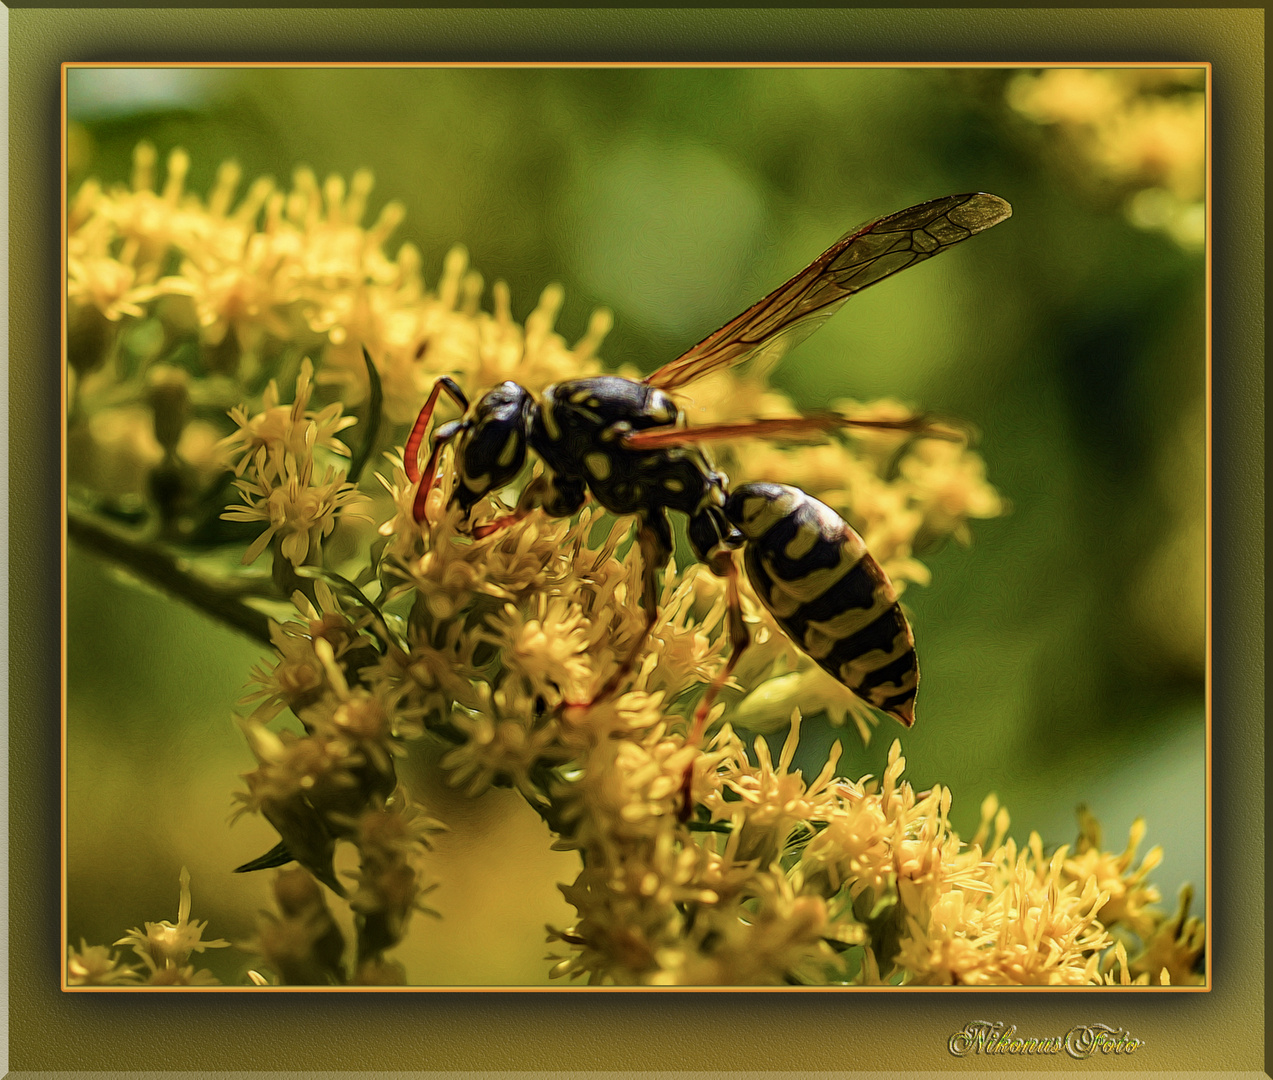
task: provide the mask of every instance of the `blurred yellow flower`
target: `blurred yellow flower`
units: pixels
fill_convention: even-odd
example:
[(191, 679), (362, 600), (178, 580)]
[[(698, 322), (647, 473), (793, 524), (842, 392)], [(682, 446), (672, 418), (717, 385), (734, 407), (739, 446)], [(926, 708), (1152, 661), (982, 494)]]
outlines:
[(180, 876), (180, 898), (177, 922), (144, 923), (144, 930), (134, 928), (114, 944), (130, 946), (149, 970), (149, 982), (158, 985), (190, 985), (209, 984), (217, 981), (207, 971), (195, 971), (187, 962), (191, 954), (211, 948), (229, 947), (230, 942), (221, 939), (204, 941), (202, 935), (208, 923), (190, 920), (191, 900), (189, 871), (183, 867)]
[(69, 986), (95, 986), (136, 984), (141, 981), (136, 966), (124, 964), (111, 950), (104, 946), (88, 946), (82, 938), (79, 951), (72, 947), (68, 951), (67, 975)]
[(1053, 126), (1072, 155), (1071, 170), (1084, 185), (1100, 181), (1125, 195), (1126, 217), (1136, 227), (1167, 232), (1179, 246), (1195, 251), (1205, 243), (1206, 207), (1207, 106), (1205, 96), (1205, 74), (1201, 69), (1115, 68), (1056, 68), (1037, 73), (1021, 72), (1008, 83), (1007, 99), (1012, 108), (1035, 123)]

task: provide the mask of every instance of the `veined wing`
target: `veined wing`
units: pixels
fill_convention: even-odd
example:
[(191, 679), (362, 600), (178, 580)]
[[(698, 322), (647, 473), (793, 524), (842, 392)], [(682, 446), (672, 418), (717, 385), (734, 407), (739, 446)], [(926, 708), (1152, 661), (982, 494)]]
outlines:
[(848, 233), (798, 274), (676, 359), (645, 378), (646, 384), (665, 390), (675, 390), (711, 372), (736, 365), (762, 354), (774, 360), (812, 333), (852, 295), (1005, 220), (1013, 211), (1005, 200), (987, 193), (966, 193), (929, 201), (883, 217)]

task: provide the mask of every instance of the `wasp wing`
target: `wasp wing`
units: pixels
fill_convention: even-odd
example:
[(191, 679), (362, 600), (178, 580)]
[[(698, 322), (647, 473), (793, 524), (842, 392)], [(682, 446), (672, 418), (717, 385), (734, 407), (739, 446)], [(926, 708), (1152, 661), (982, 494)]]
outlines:
[(645, 379), (647, 385), (671, 391), (714, 371), (734, 366), (762, 354), (773, 361), (811, 334), (853, 294), (1001, 222), (1012, 214), (1007, 201), (987, 193), (966, 193), (929, 201), (883, 217), (848, 233), (802, 271), (695, 346)]

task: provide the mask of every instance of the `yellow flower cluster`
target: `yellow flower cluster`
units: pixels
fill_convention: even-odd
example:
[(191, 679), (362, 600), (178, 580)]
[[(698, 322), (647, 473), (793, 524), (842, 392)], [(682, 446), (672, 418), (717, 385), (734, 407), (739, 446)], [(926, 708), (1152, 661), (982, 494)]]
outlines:
[[(510, 377), (533, 391), (565, 377), (592, 374), (610, 316), (600, 312), (573, 347), (553, 330), (563, 292), (547, 288), (523, 328), (512, 320), (507, 287), (496, 285), (492, 313), (481, 310), (482, 283), (458, 248), (447, 257), (437, 289), (424, 288), (418, 253), (405, 244), (391, 260), (382, 245), (402, 211), (391, 204), (369, 230), (361, 227), (371, 176), (319, 185), (303, 170), (286, 195), (262, 180), (231, 210), (238, 171), (224, 166), (206, 203), (182, 192), (186, 158), (174, 152), (163, 192), (153, 192), (153, 151), (141, 148), (131, 190), (86, 185), (72, 205), (75, 305), (104, 323), (155, 320), (161, 343), (190, 332), (162, 301), (189, 304), (205, 363), (189, 393), (227, 378), (243, 393), (261, 363), (296, 374), (290, 403), (275, 378), (258, 398), (228, 409), (234, 426), (215, 451), (244, 500), (222, 517), (267, 526), (246, 548), (245, 563), (272, 549), (275, 586), (295, 613), (269, 625), (274, 659), (256, 669), (241, 726), (255, 758), (238, 811), (261, 813), (279, 832), (282, 848), (256, 862), (302, 866), (275, 879), (278, 913), (263, 917), (250, 949), (265, 959), (253, 981), (386, 983), (405, 977), (388, 955), (423, 904), (427, 836), (436, 827), (397, 782), (395, 763), (407, 740), (427, 735), (447, 743), (440, 766), (448, 781), (475, 797), (494, 784), (517, 788), (584, 865), (565, 892), (579, 919), (553, 936), (568, 947), (553, 972), (607, 984), (1099, 983), (1114, 915), (1160, 950), (1174, 976), (1188, 977), (1193, 927), (1159, 933), (1140, 868), (1087, 846), (1045, 859), (1036, 837), (1018, 853), (994, 807), (995, 831), (964, 845), (948, 826), (949, 791), (917, 793), (899, 779), (904, 766), (896, 743), (881, 782), (837, 780), (834, 755), (811, 783), (792, 769), (801, 713), (853, 719), (866, 739), (878, 717), (795, 647), (742, 581), (742, 612), (752, 640), (708, 720), (719, 728), (705, 747), (688, 739), (689, 718), (726, 660), (724, 584), (699, 564), (665, 568), (653, 628), (645, 638), (640, 551), (628, 521), (589, 506), (569, 520), (533, 513), (480, 537), (472, 527), (507, 515), (518, 491), (492, 492), (467, 520), (449, 504), (452, 471), (446, 454), (420, 523), (400, 443), (434, 380), (449, 375), (474, 394)], [(726, 463), (731, 475), (794, 482), (844, 511), (897, 582), (928, 580), (913, 551), (924, 539), (967, 536), (967, 520), (1003, 512), (980, 460), (963, 445), (911, 439), (894, 431), (799, 447), (752, 446)], [(794, 405), (753, 374), (724, 372), (691, 387), (690, 422), (794, 414)], [(367, 395), (395, 428), (375, 494), (358, 491), (331, 458), (344, 455), (345, 406)], [(312, 875), (350, 903), (357, 935), (352, 961)], [(110, 956), (82, 949), (71, 962), (100, 981), (129, 977)], [(773, 728), (795, 716), (777, 763), (761, 738), (750, 750), (735, 730)], [(591, 700), (640, 642), (631, 673), (611, 695)], [(380, 522), (377, 539), (339, 527), (355, 510)], [(898, 402), (848, 406), (869, 418), (910, 415)], [(359, 870), (337, 874), (337, 843), (357, 848)], [(180, 454), (180, 425), (155, 415), (171, 454)], [(76, 369), (106, 378), (100, 358), (86, 357)], [(271, 726), (288, 710), (302, 731)], [(362, 345), (376, 363), (369, 383)]]
[[(582, 850), (585, 869), (563, 893), (581, 914), (576, 925), (552, 933), (572, 951), (559, 959), (553, 973), (605, 984), (690, 985), (816, 983), (864, 985), (1079, 985), (1129, 980), (1125, 946), (1110, 935), (1113, 926), (1168, 943), (1181, 935), (1132, 921), (1109, 898), (1137, 892), (1155, 857), (1132, 869), (1130, 857), (1111, 865), (1112, 876), (1090, 874), (1062, 848), (1048, 858), (1036, 833), (1022, 851), (1005, 834), (1008, 816), (987, 799), (982, 830), (969, 846), (949, 827), (950, 791), (938, 787), (920, 795), (900, 778), (905, 764), (896, 741), (880, 782), (836, 780), (834, 755), (812, 782), (791, 770), (800, 724), (799, 712), (777, 764), (762, 739), (755, 743), (755, 765), (739, 737), (727, 726), (693, 768), (698, 819), (682, 824), (676, 814), (678, 782), (687, 765), (680, 740), (653, 733), (644, 744), (607, 748), (601, 763), (594, 758), (558, 796), (576, 804), (566, 816), (578, 825), (562, 834), (564, 843)], [(1178, 949), (1151, 955), (1156, 979), (1196, 982), (1191, 965), (1198, 955)]]
[[(401, 738), (423, 729), (373, 690), (350, 684), (345, 675), (378, 658), (375, 642), (339, 611), (340, 604), (326, 583), (314, 583), (318, 607), (299, 592), (293, 599), (305, 622), (271, 625), (279, 663), (254, 671), (257, 688), (244, 702), (261, 701), (240, 723), (259, 765), (244, 776), (248, 790), (238, 793), (239, 813), (259, 812), (277, 829), (289, 857), (342, 898), (348, 894), (333, 866), (337, 840), (355, 845), (361, 858), (349, 904), (358, 918), (354, 978), (347, 978), (342, 958), (344, 940), (311, 877), (298, 871), (281, 877), (275, 888), (280, 914), (266, 913), (259, 922), (257, 938), (248, 945), (283, 982), (377, 983), (390, 963), (383, 954), (403, 939), (413, 912), (426, 911), (423, 861), (430, 834), (442, 826), (422, 812), (398, 783), (393, 758), (402, 753)], [(304, 734), (273, 732), (267, 723), (287, 707), (304, 726)]]
[[(279, 913), (265, 912), (258, 921), (257, 935), (244, 947), (263, 958), (267, 967), (286, 985), (319, 985), (343, 982), (344, 937), (315, 879), (302, 868), (280, 871), (272, 885)], [(270, 985), (270, 980), (254, 969), (249, 975), (257, 985)]]
[(1015, 110), (1036, 123), (1055, 126), (1075, 160), (1077, 173), (1100, 178), (1125, 196), (1127, 217), (1138, 227), (1163, 231), (1184, 248), (1197, 249), (1205, 242), (1207, 118), (1203, 71), (1195, 69), (1114, 69), (1058, 68), (1036, 73), (1021, 73), (1008, 84), (1008, 102)]
[[(377, 658), (376, 641), (340, 611), (341, 604), (326, 582), (313, 582), (317, 606), (299, 591), (292, 599), (306, 621), (270, 624), (278, 661), (271, 670), (261, 666), (253, 672), (257, 687), (243, 702), (261, 702), (240, 724), (258, 761), (258, 768), (245, 776), (249, 790), (239, 794), (240, 812), (259, 812), (274, 824), (294, 857), (336, 891), (343, 892), (331, 869), (336, 838), (351, 838), (368, 825), (362, 816), (370, 810), (411, 814), (404, 792), (395, 792), (397, 782), (393, 758), (402, 752), (398, 740), (404, 733), (419, 734), (420, 726), (400, 715), (394, 704), (363, 685), (350, 685), (346, 674)], [(286, 708), (301, 721), (305, 734), (275, 733), (267, 724)], [(433, 823), (420, 819), (421, 837)]]
[(356, 421), (341, 416), (342, 406), (336, 402), (317, 413), (307, 411), (313, 374), (312, 364), (307, 357), (302, 363), (294, 404), (286, 409), (277, 405), (278, 387), (272, 379), (265, 393), (264, 411), (250, 416), (240, 408), (230, 410), (240, 429), (222, 442), (226, 454), (241, 453), (234, 470), (242, 479), (234, 480), (246, 505), (229, 507), (223, 515), (227, 520), (267, 522), (268, 528), (248, 547), (241, 561), (253, 563), (276, 536), (282, 556), (298, 568), (312, 558), (317, 563), (321, 541), (333, 531), (338, 515), (359, 516), (359, 507), (367, 501), (333, 464), (315, 476), (315, 449), (344, 454), (347, 448), (334, 435)]
[[(142, 305), (160, 295), (189, 297), (204, 344), (216, 347), (232, 332), (241, 351), (253, 352), (267, 335), (290, 341), (304, 331), (344, 340), (351, 315), (370, 301), (373, 285), (392, 287), (410, 275), (413, 252), (406, 252), (404, 265), (388, 263), (380, 247), (404, 216), (401, 204), (389, 203), (369, 230), (359, 226), (373, 181), (369, 172), (359, 172), (348, 189), (340, 177), (332, 177), (320, 188), (311, 170), (297, 170), (292, 192), (279, 192), (268, 177), (255, 181), (237, 206), (232, 206), (242, 171), (232, 161), (223, 165), (206, 202), (183, 190), (190, 159), (182, 149), (169, 155), (164, 189), (155, 192), (156, 150), (145, 142), (136, 149), (131, 187), (104, 191), (96, 181), (86, 181), (71, 204), (69, 226), (68, 293), (76, 309), (94, 307), (108, 320), (142, 316)], [(176, 274), (164, 274), (176, 261)]]

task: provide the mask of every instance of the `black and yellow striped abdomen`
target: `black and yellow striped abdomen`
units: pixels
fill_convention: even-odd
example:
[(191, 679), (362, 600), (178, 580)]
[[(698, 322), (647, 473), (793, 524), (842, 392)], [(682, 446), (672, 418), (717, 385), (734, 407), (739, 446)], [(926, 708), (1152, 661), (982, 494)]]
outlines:
[(745, 536), (744, 561), (755, 592), (790, 638), (824, 669), (863, 699), (910, 727), (914, 721), (914, 705), (919, 677), (913, 634), (897, 600), (897, 594), (887, 575), (867, 550), (863, 540), (834, 510), (795, 487), (770, 483), (752, 483), (735, 487), (726, 504), (726, 516)]

